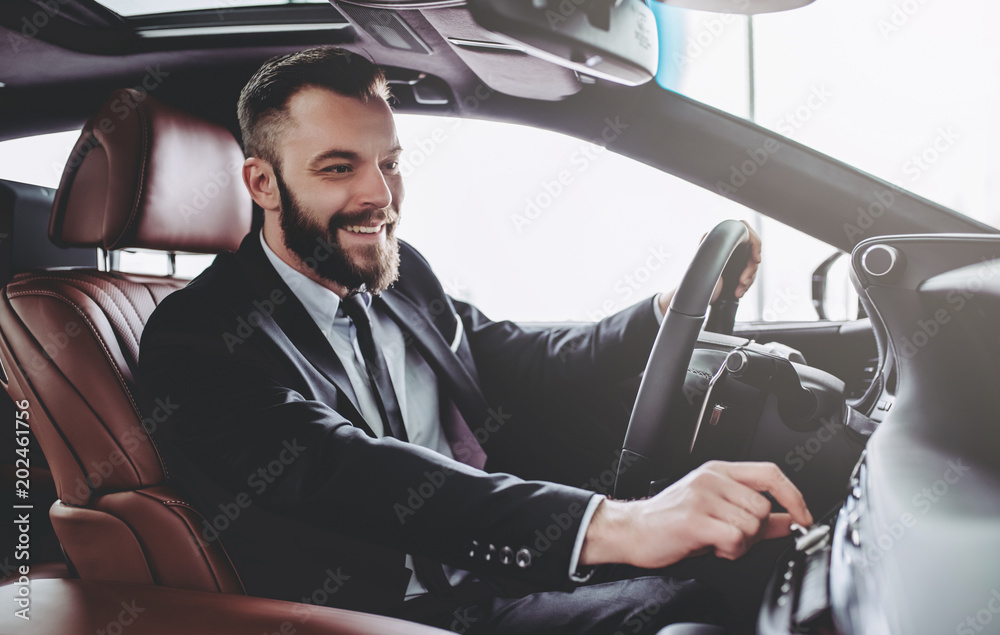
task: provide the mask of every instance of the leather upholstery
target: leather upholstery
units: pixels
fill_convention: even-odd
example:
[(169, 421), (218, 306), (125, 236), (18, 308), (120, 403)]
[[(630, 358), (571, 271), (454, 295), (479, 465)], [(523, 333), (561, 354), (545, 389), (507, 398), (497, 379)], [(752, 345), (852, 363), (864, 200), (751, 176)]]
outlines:
[(0, 587), (0, 603), (5, 608), (0, 614), (0, 632), (24, 635), (92, 635), (96, 633), (140, 633), (144, 635), (215, 635), (273, 633), (305, 635), (443, 635), (445, 631), (430, 627), (386, 617), (297, 603), (243, 596), (204, 593), (140, 585), (76, 580), (32, 580), (30, 594), (30, 622), (16, 617), (18, 585), (14, 584)]
[(0, 357), (12, 381), (8, 391), (14, 400), (28, 399), (33, 430), (50, 464), (59, 497), (67, 504), (86, 505), (98, 494), (159, 484), (165, 476), (155, 445), (142, 427), (142, 417), (137, 406), (133, 370), (137, 361), (139, 336), (145, 321), (162, 298), (185, 284), (183, 280), (124, 274), (114, 275), (90, 270), (70, 270), (18, 274), (0, 299), (0, 322), (4, 341), (0, 349)]
[[(0, 357), (7, 379), (0, 382), (15, 402), (27, 400), (32, 432), (50, 466), (59, 499), (50, 511), (53, 527), (73, 567), (83, 579), (162, 585), (193, 590), (242, 594), (245, 590), (220, 540), (209, 541), (201, 534), (204, 519), (164, 484), (169, 475), (149, 431), (173, 412), (169, 395), (160, 396), (146, 418), (139, 408), (134, 376), (142, 330), (154, 309), (167, 296), (187, 283), (183, 279), (82, 269), (59, 269), (17, 273), (0, 294)], [(236, 140), (222, 127), (187, 115), (130, 91), (117, 91), (85, 127), (57, 192), (48, 229), (50, 238), (59, 245), (113, 249), (136, 247), (185, 252), (210, 252), (235, 249), (251, 226), (251, 203), (237, 172), (243, 158)]]
[[(83, 579), (115, 581), (162, 585), (190, 589), (217, 590), (226, 593), (244, 594), (244, 589), (225, 551), (217, 547), (215, 534), (206, 534), (203, 517), (165, 485), (132, 491), (118, 492), (102, 496), (89, 508), (72, 507), (58, 502), (52, 507), (50, 513), (61, 543), (68, 553), (76, 554), (72, 563)], [(116, 553), (116, 558), (107, 558), (108, 553)], [(205, 565), (192, 567), (192, 562)]]
[(59, 246), (94, 246), (110, 250), (133, 248), (205, 253), (235, 250), (251, 224), (251, 201), (239, 175), (243, 159), (239, 145), (226, 128), (185, 114), (135, 90), (125, 89), (114, 92), (105, 105), (86, 123), (68, 161), (55, 200), (49, 228), (50, 239)]

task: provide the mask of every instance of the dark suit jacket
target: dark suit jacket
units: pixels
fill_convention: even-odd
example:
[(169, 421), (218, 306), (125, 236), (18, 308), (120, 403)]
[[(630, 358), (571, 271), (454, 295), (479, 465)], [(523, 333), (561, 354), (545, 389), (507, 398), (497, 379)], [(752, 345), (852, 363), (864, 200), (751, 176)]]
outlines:
[[(523, 580), (547, 589), (566, 588), (569, 559), (582, 512), (592, 493), (579, 488), (476, 470), (430, 450), (393, 439), (376, 439), (363, 418), (343, 367), (315, 323), (265, 257), (256, 231), (249, 233), (236, 254), (222, 254), (189, 285), (166, 298), (151, 316), (140, 341), (139, 380), (146, 402), (168, 399), (177, 409), (153, 431), (173, 480), (207, 518), (202, 537), (223, 541), (251, 594), (395, 615), (400, 609), (410, 572), (403, 567), (404, 553), (418, 554), (492, 578)], [(489, 455), (488, 465), (517, 466), (516, 450), (493, 442), (511, 422), (502, 395), (548, 394), (596, 382), (613, 382), (639, 374), (659, 328), (648, 300), (596, 323), (564, 328), (525, 330), (510, 322), (492, 322), (471, 305), (449, 298), (421, 254), (402, 242), (399, 280), (377, 300), (436, 372), (443, 401), (452, 400)], [(500, 557), (504, 547), (531, 554), (527, 567)], [(456, 352), (450, 348), (460, 334)]]

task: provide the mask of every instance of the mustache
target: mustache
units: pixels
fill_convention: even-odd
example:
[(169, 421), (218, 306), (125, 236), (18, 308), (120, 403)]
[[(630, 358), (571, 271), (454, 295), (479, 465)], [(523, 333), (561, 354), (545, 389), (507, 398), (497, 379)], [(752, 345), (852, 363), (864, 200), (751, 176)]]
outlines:
[(389, 227), (393, 226), (398, 222), (399, 216), (399, 212), (391, 208), (384, 208), (377, 210), (367, 210), (354, 213), (345, 212), (337, 215), (331, 218), (329, 226), (331, 232), (336, 229), (348, 225), (368, 225), (379, 222), (385, 222)]

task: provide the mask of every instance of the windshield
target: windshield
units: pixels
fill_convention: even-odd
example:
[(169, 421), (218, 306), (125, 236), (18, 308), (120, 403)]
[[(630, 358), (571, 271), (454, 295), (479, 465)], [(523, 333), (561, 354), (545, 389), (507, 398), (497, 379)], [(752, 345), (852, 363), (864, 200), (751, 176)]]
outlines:
[(996, 112), (1000, 111), (1000, 41), (994, 33), (1000, 18), (1000, 4), (989, 0), (816, 0), (813, 4), (792, 11), (747, 17), (677, 9), (651, 1), (660, 28), (661, 54), (658, 82), (664, 87), (749, 120), (913, 192), (994, 227), (1000, 227), (1000, 211), (994, 203), (1000, 186), (997, 161), (992, 161), (1000, 135)]

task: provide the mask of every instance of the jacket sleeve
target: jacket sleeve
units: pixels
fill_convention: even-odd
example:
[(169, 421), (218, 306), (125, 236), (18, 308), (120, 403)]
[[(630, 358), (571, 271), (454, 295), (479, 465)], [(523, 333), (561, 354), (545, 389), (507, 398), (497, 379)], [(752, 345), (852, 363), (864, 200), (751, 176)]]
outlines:
[[(393, 439), (374, 439), (352, 425), (332, 407), (294, 389), (287, 356), (258, 328), (236, 347), (226, 337), (239, 319), (238, 310), (190, 286), (165, 299), (150, 318), (142, 336), (138, 375), (145, 403), (168, 399), (176, 410), (157, 426), (156, 441), (165, 443), (229, 491), (248, 493), (252, 504), (342, 534), (475, 571), (519, 577), (554, 588), (565, 588), (573, 543), (591, 493), (581, 489), (539, 481), (525, 481), (507, 474), (487, 474), (425, 448)], [(499, 552), (486, 559), (492, 545), (498, 552), (507, 546), (518, 558), (502, 563)]]
[(463, 323), (478, 370), (486, 382), (497, 382), (526, 394), (535, 394), (555, 389), (592, 384), (596, 382), (611, 383), (634, 377), (643, 371), (659, 327), (650, 297), (597, 322), (554, 328), (521, 326), (510, 321), (493, 322), (475, 307), (462, 301), (452, 300)]

